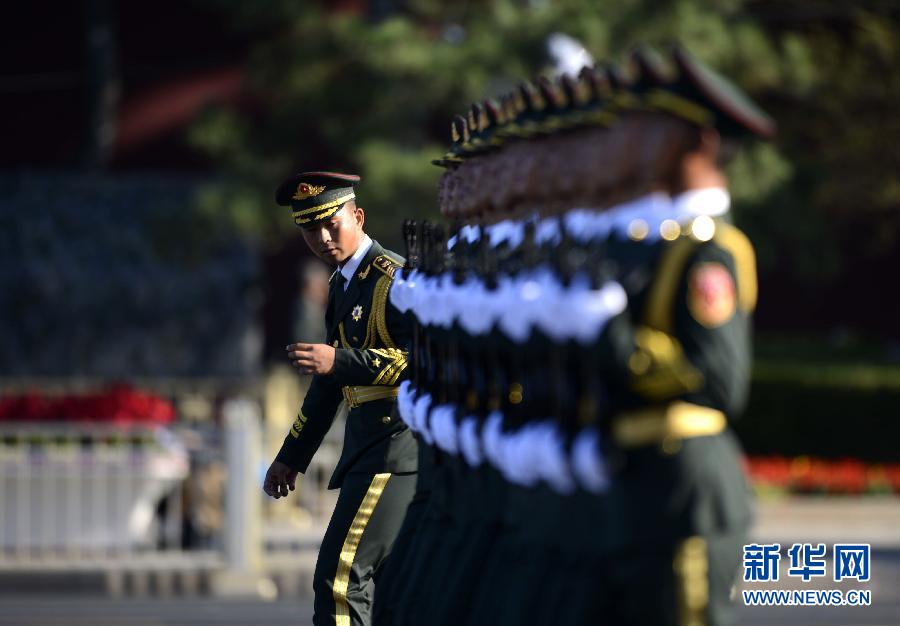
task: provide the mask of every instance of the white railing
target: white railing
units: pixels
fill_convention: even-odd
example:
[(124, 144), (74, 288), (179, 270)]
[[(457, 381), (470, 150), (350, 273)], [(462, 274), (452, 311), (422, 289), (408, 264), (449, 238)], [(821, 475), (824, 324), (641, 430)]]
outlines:
[[(246, 395), (221, 402), (220, 420), (186, 423), (176, 428), (130, 427), (97, 423), (0, 422), (0, 572), (92, 571), (104, 573), (110, 594), (172, 591), (272, 596), (273, 587), (265, 578), (270, 574), (290, 581), (305, 593), (318, 545), (338, 493), (325, 489), (341, 450), (344, 421), (339, 417), (305, 476), (298, 481), (298, 489), (287, 500), (271, 501), (261, 491), (262, 474), (270, 459), (262, 450), (263, 422), (258, 396)], [(193, 543), (183, 531), (197, 515), (201, 498), (214, 519), (202, 541)]]
[(7, 424), (0, 425), (0, 560), (109, 555), (179, 546), (181, 539), (181, 485), (188, 472), (188, 455), (167, 429), (123, 427), (96, 424)]

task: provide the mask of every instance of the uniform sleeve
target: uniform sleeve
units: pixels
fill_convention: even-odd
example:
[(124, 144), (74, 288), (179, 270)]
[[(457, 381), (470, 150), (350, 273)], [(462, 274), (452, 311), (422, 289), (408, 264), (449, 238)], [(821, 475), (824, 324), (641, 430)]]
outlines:
[(366, 349), (336, 348), (334, 371), (332, 375), (340, 386), (396, 385), (403, 380), (408, 364), (408, 350), (412, 332), (412, 319), (410, 314), (403, 314), (388, 302), (385, 308), (387, 323), (385, 329), (378, 332), (388, 334), (381, 337), (383, 344), (391, 347)]
[[(701, 385), (686, 391), (685, 399), (690, 402), (719, 408), (732, 418), (740, 415), (746, 406), (752, 373), (752, 313), (756, 303), (756, 284), (755, 261), (749, 242), (732, 226), (722, 237), (701, 247), (687, 268), (675, 302), (675, 336), (680, 343), (687, 359), (702, 376)], [(736, 240), (728, 239), (732, 235), (741, 237)]]
[(717, 237), (706, 243), (686, 241), (684, 250), (662, 260), (642, 311), (631, 311), (617, 317), (609, 325), (604, 349), (609, 351), (607, 362), (613, 364), (614, 374), (629, 392), (647, 403), (659, 403), (677, 399), (720, 409), (731, 417), (739, 416), (746, 402), (751, 374), (751, 316), (756, 300), (756, 273), (752, 248), (744, 236), (731, 225), (723, 225)]
[(376, 385), (398, 385), (408, 365), (408, 351), (395, 348), (378, 348), (366, 349), (336, 348), (334, 376), (336, 380), (340, 381), (341, 386)]
[(299, 413), (276, 456), (276, 460), (284, 463), (293, 469), (304, 473), (308, 467), (314, 454), (318, 449), (334, 420), (338, 406), (342, 399), (340, 388), (330, 376), (314, 376)]

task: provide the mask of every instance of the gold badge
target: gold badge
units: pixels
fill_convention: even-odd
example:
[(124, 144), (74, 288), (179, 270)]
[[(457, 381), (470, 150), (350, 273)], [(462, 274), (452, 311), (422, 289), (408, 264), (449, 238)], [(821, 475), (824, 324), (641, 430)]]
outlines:
[(380, 367), (381, 362), (379, 357), (376, 357), (373, 361), (373, 366), (377, 368), (378, 367)]
[(293, 200), (302, 200), (316, 196), (326, 190), (325, 186), (317, 186), (306, 183), (300, 183), (295, 193), (292, 197)]
[(370, 271), (372, 266), (368, 265), (364, 271), (362, 271), (358, 274), (358, 278), (361, 280), (365, 280), (367, 277)]
[(361, 305), (356, 305), (353, 309), (351, 313), (353, 320), (357, 322), (361, 319), (363, 312)]
[(702, 263), (693, 269), (689, 277), (687, 303), (689, 311), (696, 321), (708, 328), (714, 328), (722, 325), (731, 319), (736, 309), (736, 288), (734, 280), (731, 274), (725, 266), (719, 263)]

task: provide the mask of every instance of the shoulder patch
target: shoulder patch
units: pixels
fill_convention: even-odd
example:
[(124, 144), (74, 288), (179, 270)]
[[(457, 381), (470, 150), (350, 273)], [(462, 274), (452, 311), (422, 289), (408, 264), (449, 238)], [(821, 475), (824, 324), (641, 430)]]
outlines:
[(380, 255), (373, 260), (372, 265), (378, 270), (392, 278), (397, 269), (403, 265), (400, 262), (387, 255)]
[(736, 310), (736, 289), (734, 280), (731, 274), (723, 264), (707, 262), (699, 264), (692, 269), (688, 281), (687, 305), (692, 317), (704, 327), (713, 328), (723, 325), (732, 318)]

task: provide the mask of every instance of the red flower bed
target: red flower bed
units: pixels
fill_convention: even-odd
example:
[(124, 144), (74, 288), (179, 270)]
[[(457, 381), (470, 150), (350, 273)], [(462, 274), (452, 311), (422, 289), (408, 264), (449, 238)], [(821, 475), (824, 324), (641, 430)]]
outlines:
[(126, 385), (120, 385), (101, 392), (86, 394), (49, 397), (33, 392), (16, 395), (10, 395), (0, 398), (0, 421), (54, 422), (67, 421), (112, 423), (125, 425), (132, 424), (167, 424), (174, 420), (175, 408), (169, 401), (154, 395), (136, 390)]
[(757, 487), (774, 488), (796, 493), (850, 494), (879, 493), (891, 493), (900, 494), (900, 464), (868, 464), (856, 459), (826, 460), (802, 456), (793, 458), (777, 457), (751, 457), (745, 459), (745, 468), (751, 480)]

